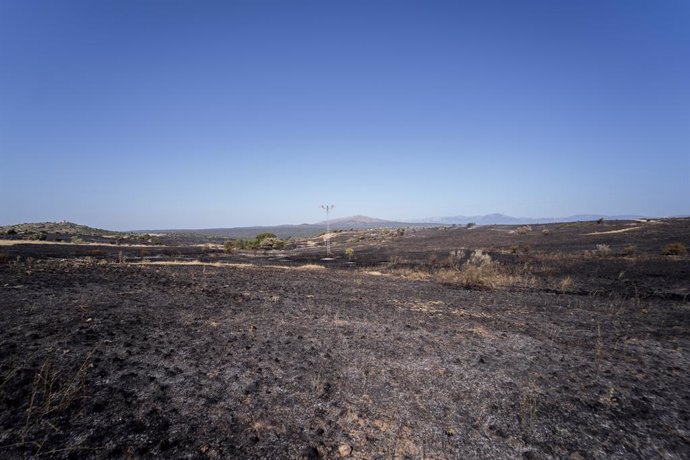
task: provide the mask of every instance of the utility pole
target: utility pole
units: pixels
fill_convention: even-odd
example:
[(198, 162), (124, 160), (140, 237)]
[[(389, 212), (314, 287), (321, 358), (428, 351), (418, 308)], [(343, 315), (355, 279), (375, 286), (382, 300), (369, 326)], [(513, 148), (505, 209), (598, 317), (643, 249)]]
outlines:
[(326, 213), (327, 217), (326, 219), (327, 231), (325, 241), (326, 239), (326, 247), (327, 257), (331, 257), (330, 231), (330, 223), (329, 218), (330, 212), (334, 207), (334, 205), (330, 204), (332, 205), (321, 205), (321, 207)]

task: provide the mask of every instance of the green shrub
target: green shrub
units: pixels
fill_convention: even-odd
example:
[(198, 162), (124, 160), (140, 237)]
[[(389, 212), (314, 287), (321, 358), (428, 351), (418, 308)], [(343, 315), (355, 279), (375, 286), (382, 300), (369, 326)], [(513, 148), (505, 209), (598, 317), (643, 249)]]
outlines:
[(354, 257), (355, 253), (353, 248), (347, 248), (345, 251), (345, 255), (348, 259), (351, 262)]
[(279, 250), (284, 248), (284, 241), (276, 237), (265, 237), (261, 239), (257, 239), (257, 243), (259, 248), (265, 250)]
[(257, 234), (255, 238), (255, 239), (258, 243), (267, 238), (276, 238), (277, 240), (277, 235), (274, 234), (270, 232), (262, 232), (264, 233)]
[(258, 248), (259, 243), (255, 239), (249, 240), (242, 239), (238, 239), (233, 241), (234, 245), (234, 248), (240, 250), (253, 250)]
[(224, 246), (225, 251), (229, 253), (235, 250), (255, 250), (259, 249), (266, 250), (273, 250), (284, 249), (285, 245), (285, 242), (272, 233), (268, 232), (264, 232), (257, 235), (254, 239), (248, 240), (243, 239), (229, 240), (225, 241)]
[(9, 235), (16, 235), (17, 233), (18, 232), (14, 229), (11, 229), (7, 230), (6, 234)]
[(687, 248), (683, 243), (679, 242), (675, 242), (667, 245), (662, 248), (662, 255), (682, 255), (687, 252)]

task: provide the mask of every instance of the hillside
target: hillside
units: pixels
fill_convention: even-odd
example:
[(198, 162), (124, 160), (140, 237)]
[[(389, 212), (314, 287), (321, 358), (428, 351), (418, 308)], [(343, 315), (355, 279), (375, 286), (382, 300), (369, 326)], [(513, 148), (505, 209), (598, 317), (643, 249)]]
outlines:
[(534, 224), (557, 223), (584, 221), (594, 221), (599, 219), (612, 220), (634, 220), (641, 219), (643, 216), (633, 215), (613, 215), (583, 214), (564, 217), (515, 217), (497, 213), (484, 215), (466, 216), (462, 215), (452, 216), (434, 217), (423, 219), (423, 221), (449, 225), (455, 224), (460, 225), (464, 225), (468, 223), (473, 223), (477, 225), (517, 225)]
[(55, 236), (61, 236), (68, 239), (75, 236), (83, 237), (87, 236), (113, 238), (124, 236), (125, 233), (95, 228), (66, 221), (58, 222), (24, 223), (6, 226), (0, 226), (0, 235), (11, 236), (15, 238), (26, 239), (46, 239), (48, 235)]
[[(314, 236), (326, 231), (327, 226), (325, 221), (310, 224), (263, 226), (200, 229), (187, 229), (143, 230), (138, 233), (161, 233), (180, 237), (193, 238), (205, 237), (214, 238), (253, 238), (257, 233), (270, 232), (281, 238)], [(330, 220), (330, 228), (334, 230), (351, 230), (417, 227), (437, 226), (440, 224), (428, 223), (415, 223), (391, 221), (359, 215)]]

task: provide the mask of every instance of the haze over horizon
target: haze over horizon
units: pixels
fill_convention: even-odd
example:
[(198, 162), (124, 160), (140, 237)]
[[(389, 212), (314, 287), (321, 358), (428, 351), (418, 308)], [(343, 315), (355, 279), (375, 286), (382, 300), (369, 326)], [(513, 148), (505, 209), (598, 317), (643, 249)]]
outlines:
[(334, 218), (358, 214), (389, 220), (498, 213), (519, 217), (561, 217), (578, 214), (666, 216), (690, 214), (690, 59), (690, 2), (602, 1), (560, 2), (343, 1), (235, 2), (149, 1), (2, 1), (0, 14), (0, 226), (23, 222), (66, 220), (108, 229), (210, 228), (314, 222), (325, 220), (319, 204), (336, 203)]

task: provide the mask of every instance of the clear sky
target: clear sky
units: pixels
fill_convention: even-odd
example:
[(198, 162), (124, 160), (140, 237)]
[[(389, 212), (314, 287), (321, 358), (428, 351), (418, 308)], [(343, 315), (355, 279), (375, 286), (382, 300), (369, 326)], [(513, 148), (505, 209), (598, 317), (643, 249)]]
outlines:
[(665, 215), (690, 213), (690, 0), (496, 1), (259, 0), (249, 1), (66, 1), (0, 0), (0, 224), (63, 219), (111, 229), (216, 227), (322, 221), (321, 203), (335, 203), (334, 217), (359, 214), (392, 219), (500, 212), (517, 216), (565, 216), (578, 213)]

